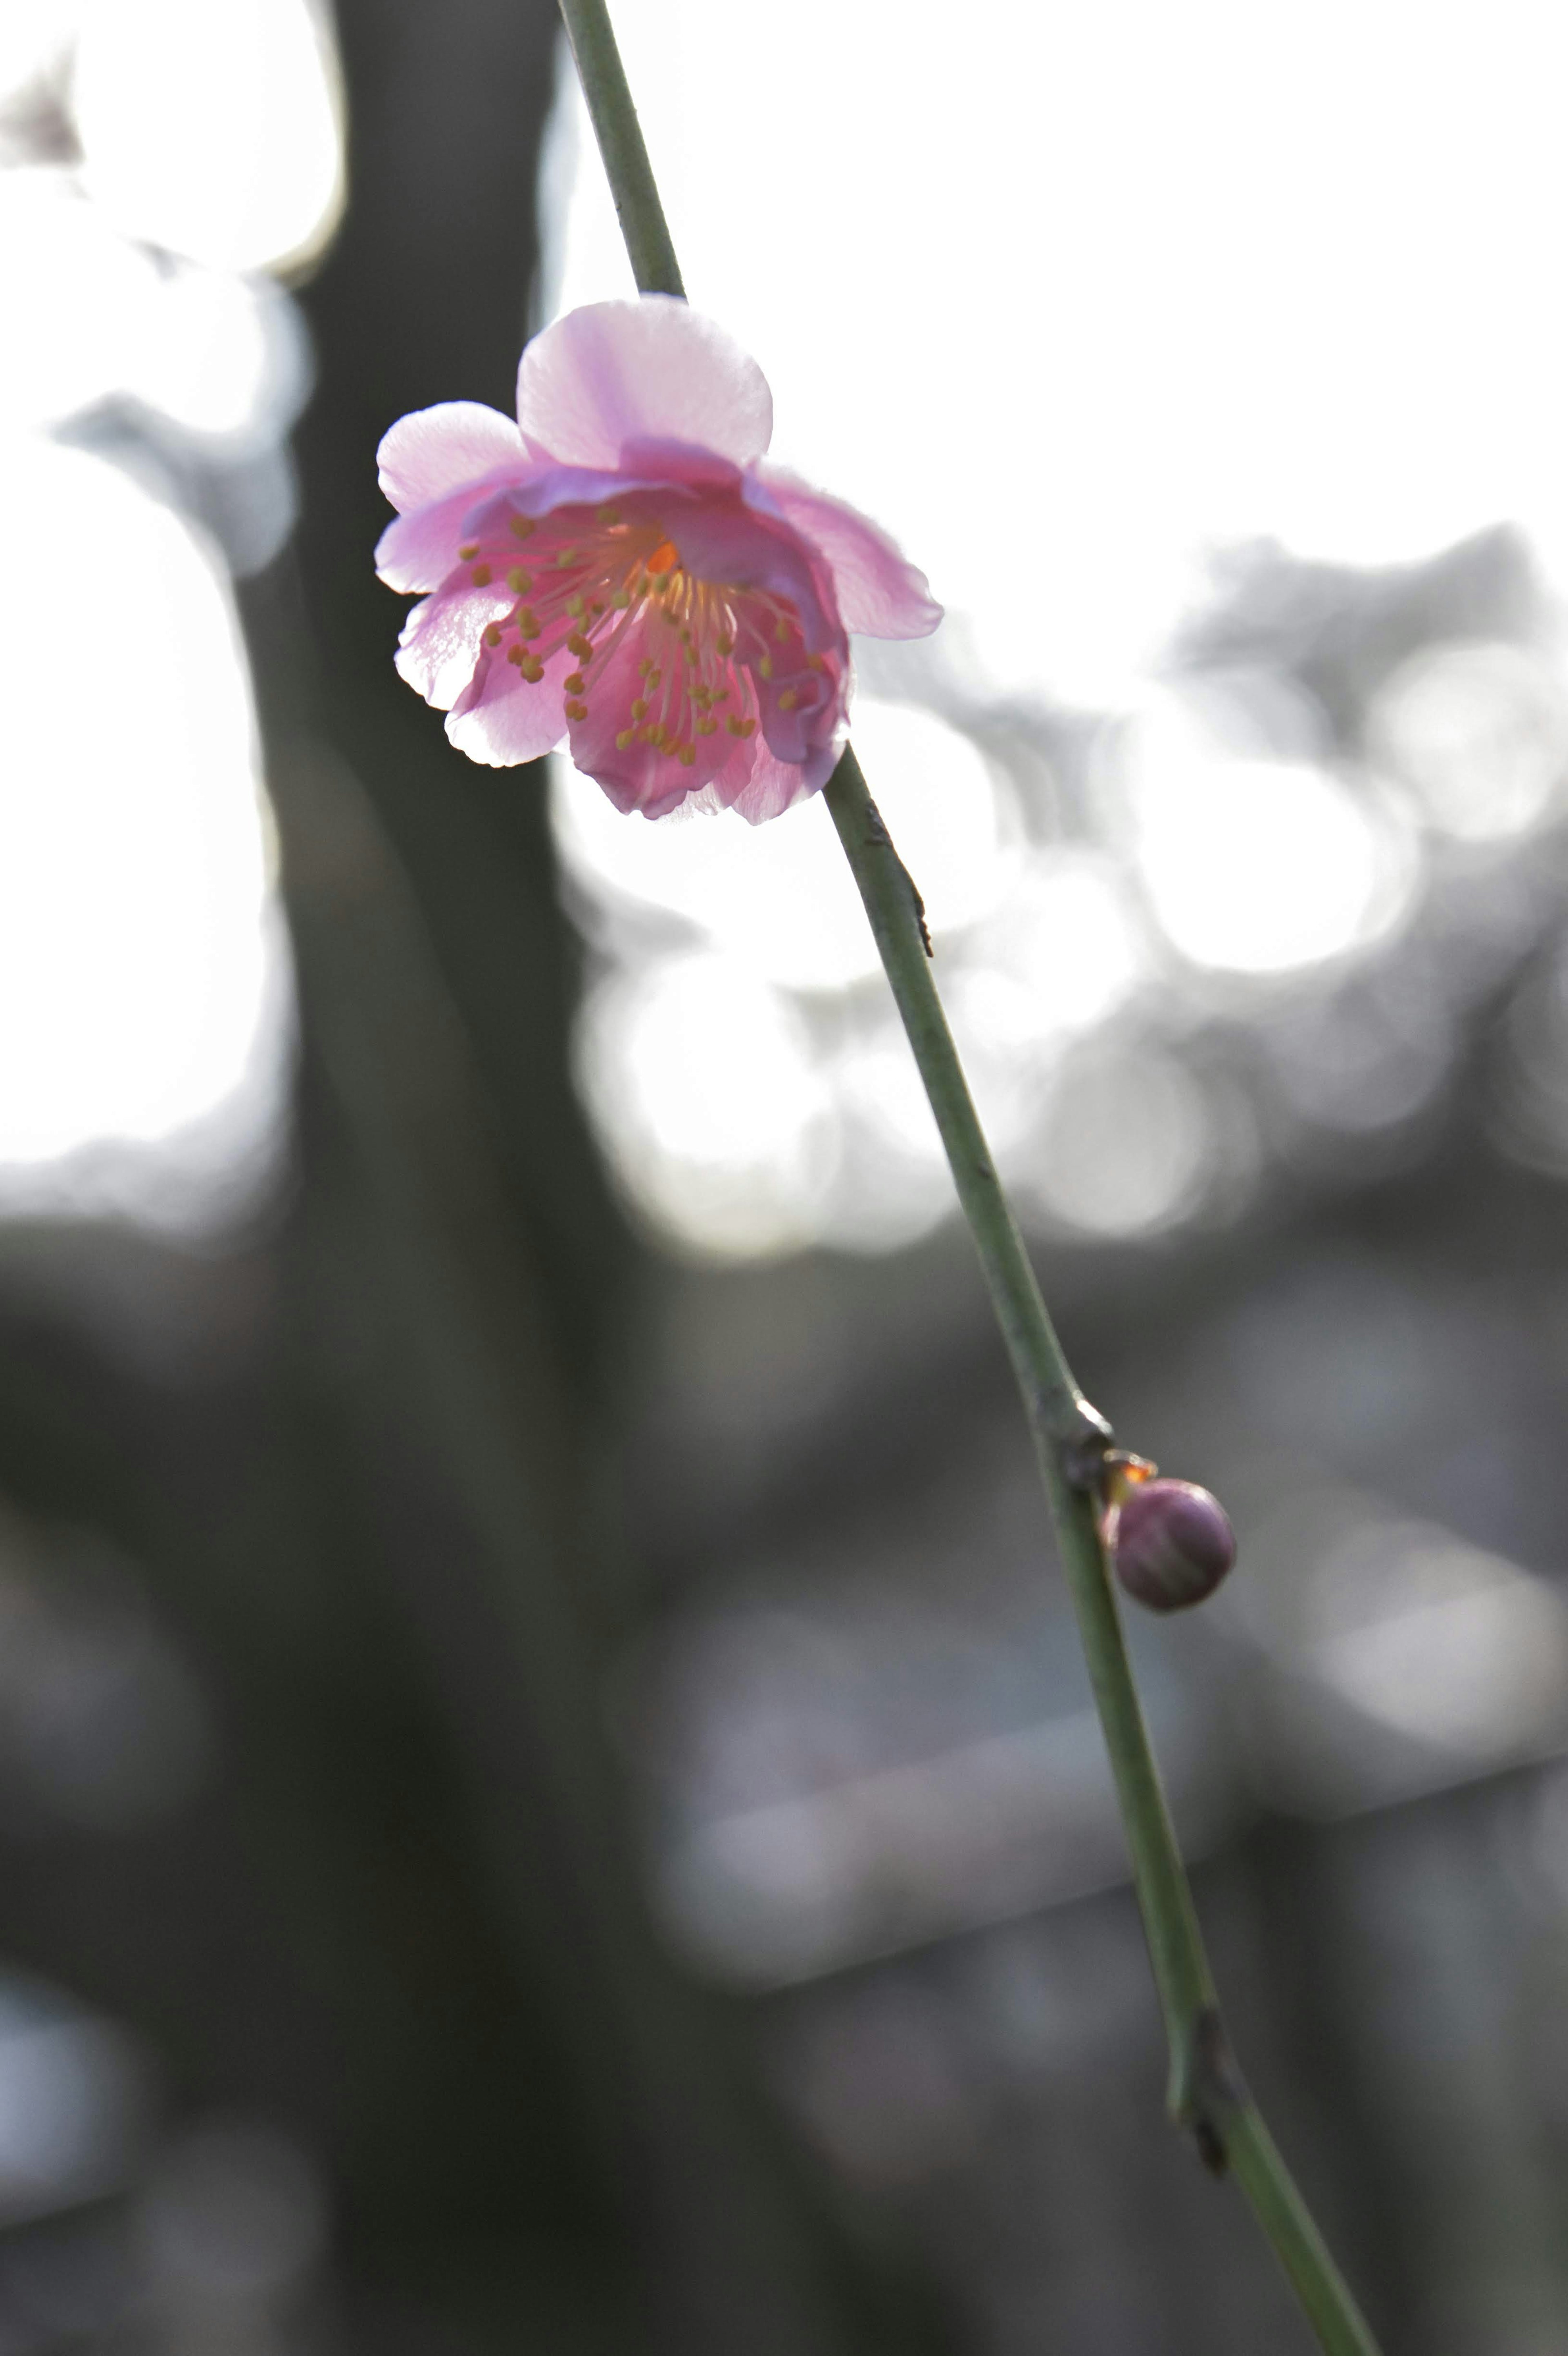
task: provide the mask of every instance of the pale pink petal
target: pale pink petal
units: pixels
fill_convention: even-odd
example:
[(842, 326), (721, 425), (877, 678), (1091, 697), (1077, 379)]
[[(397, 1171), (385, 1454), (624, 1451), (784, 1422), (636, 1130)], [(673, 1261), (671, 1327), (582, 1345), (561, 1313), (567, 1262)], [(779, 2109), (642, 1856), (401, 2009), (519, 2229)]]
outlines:
[(636, 301), (605, 302), (573, 310), (534, 338), (523, 354), (518, 380), (518, 423), (529, 443), (560, 460), (582, 466), (615, 466), (626, 444), (656, 438), (695, 445), (743, 466), (765, 452), (772, 434), (772, 396), (760, 369), (717, 325), (674, 298), (650, 294)]
[[(623, 814), (639, 811), (654, 818), (664, 814), (705, 785), (725, 764), (737, 741), (721, 731), (713, 736), (690, 738), (695, 759), (689, 766), (644, 739), (642, 730), (633, 720), (631, 705), (645, 690), (640, 664), (659, 651), (645, 616), (634, 616), (604, 653), (595, 657), (582, 700), (588, 716), (571, 723), (570, 743), (574, 766), (595, 780)], [(624, 745), (617, 740), (624, 734), (632, 740)]]
[(842, 644), (842, 630), (823, 593), (828, 585), (810, 547), (792, 526), (736, 500), (696, 500), (665, 509), (666, 527), (679, 548), (682, 563), (701, 578), (724, 582), (741, 589), (766, 591), (788, 600), (797, 613), (808, 650), (822, 654)]
[(553, 749), (567, 733), (561, 681), (573, 659), (562, 650), (546, 665), (544, 679), (531, 685), (499, 653), (483, 650), (471, 684), (456, 701), (446, 723), (446, 734), (454, 746), (478, 764), (507, 767), (535, 759)]
[(833, 577), (841, 618), (848, 630), (887, 639), (928, 636), (942, 619), (943, 608), (932, 599), (924, 574), (905, 560), (887, 534), (851, 507), (811, 488), (785, 470), (770, 465), (754, 470), (747, 481), (747, 499), (784, 518), (824, 559)]
[(729, 804), (751, 825), (760, 825), (780, 815), (824, 786), (836, 763), (837, 754), (817, 754), (809, 764), (798, 765), (780, 761), (759, 737), (752, 769), (745, 786), (730, 798)]
[(456, 492), (396, 518), (382, 535), (375, 552), (378, 575), (391, 587), (404, 591), (427, 591), (438, 588), (455, 564), (459, 547), (470, 534), (468, 528), (475, 506), (493, 494), (493, 487), (482, 481), (466, 483)]
[(507, 466), (518, 466), (527, 457), (517, 426), (500, 412), (481, 403), (456, 401), (405, 415), (387, 432), (378, 450), (380, 488), (400, 512), (421, 507)]
[(459, 588), (439, 591), (411, 610), (403, 626), (395, 665), (400, 676), (437, 709), (450, 709), (466, 687), (478, 659), (483, 629), (511, 603), (504, 592), (472, 589), (464, 582)]

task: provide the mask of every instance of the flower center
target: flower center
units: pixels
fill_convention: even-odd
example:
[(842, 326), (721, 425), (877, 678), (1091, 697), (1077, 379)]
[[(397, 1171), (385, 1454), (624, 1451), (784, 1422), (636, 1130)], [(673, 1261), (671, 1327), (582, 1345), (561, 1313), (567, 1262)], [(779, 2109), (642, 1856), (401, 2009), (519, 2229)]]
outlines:
[(827, 658), (806, 651), (797, 607), (783, 594), (701, 580), (684, 567), (677, 544), (656, 520), (606, 507), (561, 509), (538, 520), (509, 512), (480, 541), (466, 541), (458, 552), (475, 588), (493, 587), (510, 601), (484, 628), (484, 644), (536, 685), (563, 648), (575, 661), (563, 680), (567, 720), (581, 724), (603, 694), (622, 753), (639, 741), (692, 767), (702, 741), (723, 733), (742, 740), (754, 734), (764, 708), (807, 713), (832, 693)]

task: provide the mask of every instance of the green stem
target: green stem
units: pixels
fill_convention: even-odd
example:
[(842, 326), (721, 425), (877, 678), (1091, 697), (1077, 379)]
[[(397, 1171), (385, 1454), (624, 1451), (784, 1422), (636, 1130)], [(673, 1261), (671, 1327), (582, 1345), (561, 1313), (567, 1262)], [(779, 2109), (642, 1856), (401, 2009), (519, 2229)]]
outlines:
[(1207, 2165), (1232, 2169), (1329, 2356), (1376, 2356), (1376, 2344), (1231, 2059), (1187, 1877), (1169, 1817), (1129, 1660), (1106, 1558), (1098, 1480), (1110, 1434), (1076, 1389), (985, 1140), (933, 978), (918, 896), (891, 844), (852, 751), (847, 750), (824, 794), (863, 901), (931, 1104), (1019, 1386), (1051, 1505), (1114, 1776), (1170, 2052), (1169, 2107), (1174, 2120), (1191, 2130)]
[(639, 292), (685, 297), (683, 281), (611, 22), (602, 0), (560, 0), (560, 12), (590, 111), (625, 245)]
[[(1111, 1432), (1075, 1385), (984, 1137), (933, 978), (921, 900), (891, 841), (852, 751), (846, 749), (824, 795), (855, 877), (938, 1128), (1021, 1396), (1051, 1509), (1114, 1775), (1170, 2053), (1169, 2108), (1211, 2169), (1232, 2170), (1328, 2356), (1378, 2356), (1376, 2345), (1231, 2059), (1186, 1873), (1172, 1828), (1128, 1656), (1103, 1537), (1104, 1481)], [(639, 290), (681, 295), (684, 286), (603, 0), (560, 0)]]

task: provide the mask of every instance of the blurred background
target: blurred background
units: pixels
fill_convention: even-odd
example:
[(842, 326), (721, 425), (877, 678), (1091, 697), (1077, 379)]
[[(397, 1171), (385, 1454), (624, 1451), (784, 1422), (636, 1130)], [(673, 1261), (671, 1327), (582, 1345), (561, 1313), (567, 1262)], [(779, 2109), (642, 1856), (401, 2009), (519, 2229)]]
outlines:
[[(0, 2356), (481, 2356), (518, 2349), (576, 2356), (1303, 2356), (1309, 2343), (1241, 2205), (1161, 2124), (1163, 2050), (1099, 1741), (1019, 1420), (923, 1108), (820, 804), (770, 825), (624, 821), (576, 775), (471, 767), (390, 669), (400, 603), (373, 581), (376, 441), (403, 411), (460, 396), (506, 406), (528, 328), (631, 284), (546, 0), (0, 0)], [(860, 648), (856, 742), (933, 922), (939, 978), (1076, 1367), (1126, 1442), (1224, 1495), (1243, 1537), (1237, 1576), (1200, 1618), (1130, 1632), (1238, 2046), (1392, 2356), (1568, 2356), (1568, 514), (1562, 27), (1536, 5), (1031, 9), (665, 0), (620, 11), (627, 59), (693, 294), (758, 355), (776, 392), (776, 454), (886, 521), (949, 606), (929, 645)]]

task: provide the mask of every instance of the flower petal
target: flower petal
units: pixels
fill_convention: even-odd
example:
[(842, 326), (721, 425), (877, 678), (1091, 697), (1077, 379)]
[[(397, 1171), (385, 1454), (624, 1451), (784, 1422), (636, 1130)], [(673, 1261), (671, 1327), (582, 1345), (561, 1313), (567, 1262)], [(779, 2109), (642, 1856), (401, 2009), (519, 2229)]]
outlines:
[(510, 419), (487, 405), (456, 401), (405, 415), (384, 435), (377, 455), (381, 489), (400, 512), (424, 505), (508, 465), (519, 465), (526, 457), (519, 431)]
[(482, 652), (472, 681), (453, 704), (446, 724), (448, 739), (472, 760), (489, 766), (508, 766), (533, 760), (552, 750), (567, 733), (561, 683), (573, 659), (563, 648), (547, 664), (543, 680), (531, 685), (501, 656), (487, 649)]
[(842, 621), (849, 631), (889, 639), (929, 636), (942, 619), (943, 608), (931, 598), (925, 575), (905, 560), (889, 535), (848, 505), (815, 490), (784, 469), (771, 465), (752, 469), (746, 485), (747, 501), (763, 511), (779, 515), (818, 551), (832, 573)]
[[(495, 592), (472, 589), (463, 581), (458, 587), (440, 590), (411, 609), (401, 632), (396, 667), (400, 676), (437, 709), (450, 709), (467, 687), (474, 674), (485, 626), (497, 616), (497, 601)], [(498, 605), (503, 612), (507, 602), (503, 594)]]
[(636, 301), (606, 302), (577, 308), (534, 337), (523, 354), (518, 380), (518, 420), (527, 441), (560, 460), (584, 466), (616, 466), (624, 444), (657, 438), (694, 445), (744, 466), (766, 451), (772, 434), (772, 396), (759, 367), (717, 325), (672, 297), (650, 294)]
[(378, 577), (399, 591), (428, 591), (439, 588), (453, 570), (471, 511), (486, 496), (487, 485), (470, 481), (454, 493), (395, 518), (382, 534), (375, 551)]
[(728, 803), (752, 826), (768, 822), (825, 786), (837, 762), (837, 751), (815, 753), (806, 763), (797, 765), (779, 760), (760, 738), (750, 777), (740, 791), (728, 798)]

